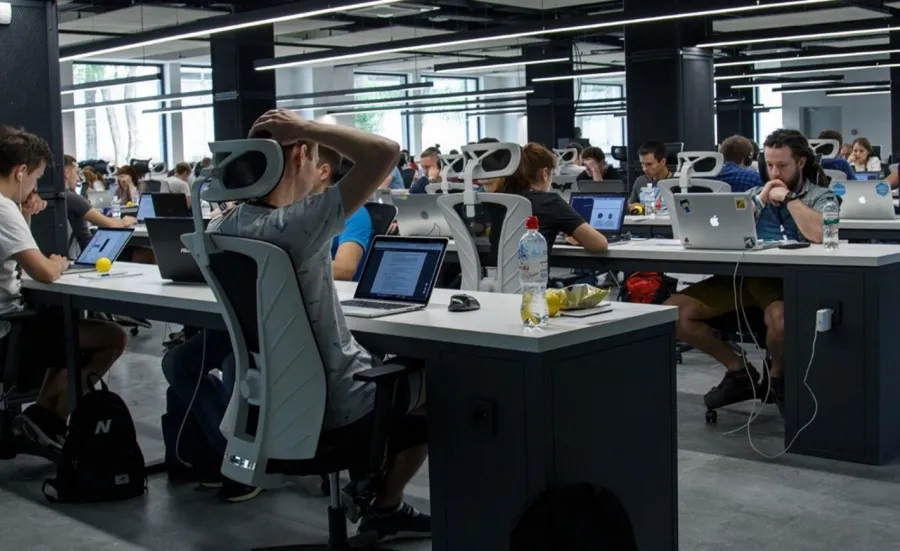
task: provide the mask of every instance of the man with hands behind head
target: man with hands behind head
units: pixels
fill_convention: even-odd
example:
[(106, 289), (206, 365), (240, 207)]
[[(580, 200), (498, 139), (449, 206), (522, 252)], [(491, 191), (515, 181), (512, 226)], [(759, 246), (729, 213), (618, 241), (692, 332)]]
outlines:
[[(714, 408), (753, 398), (754, 385), (758, 396), (766, 391), (767, 383), (750, 363), (745, 370), (743, 358), (735, 354), (734, 350), (715, 335), (707, 320), (734, 312), (736, 303), (762, 311), (767, 330), (766, 344), (772, 359), (771, 374), (776, 403), (783, 412), (784, 389), (782, 376), (784, 344), (784, 306), (781, 280), (775, 279), (745, 277), (739, 287), (740, 297), (735, 297), (734, 282), (732, 276), (715, 276), (690, 286), (665, 302), (679, 307), (679, 319), (676, 326), (678, 338), (713, 357), (725, 366), (726, 374), (722, 382), (703, 397), (707, 407)], [(764, 185), (750, 190), (758, 237), (762, 240), (791, 240), (821, 243), (823, 238), (822, 210), (829, 201), (838, 201), (828, 186), (827, 177), (816, 162), (816, 156), (803, 135), (798, 131), (781, 129), (771, 134), (764, 143), (766, 163), (771, 180)]]
[[(31, 217), (43, 211), (47, 204), (35, 192), (37, 182), (52, 159), (48, 144), (37, 136), (18, 130), (0, 127), (0, 314), (24, 310), (21, 292), (21, 271), (41, 283), (51, 283), (63, 275), (69, 264), (67, 259), (58, 255), (43, 256), (33, 238), (29, 226)], [(17, 384), (22, 391), (34, 387), (44, 378), (37, 401), (15, 419), (13, 428), (38, 445), (59, 451), (64, 443), (67, 429), (68, 408), (62, 314), (55, 310), (39, 310), (36, 315), (24, 320), (19, 344), (23, 355)], [(123, 352), (127, 341), (124, 331), (117, 324), (83, 319), (77, 327), (80, 350), (88, 359), (82, 370), (85, 381), (90, 374), (103, 376)], [(8, 322), (0, 322), (0, 338), (6, 338), (11, 328)]]

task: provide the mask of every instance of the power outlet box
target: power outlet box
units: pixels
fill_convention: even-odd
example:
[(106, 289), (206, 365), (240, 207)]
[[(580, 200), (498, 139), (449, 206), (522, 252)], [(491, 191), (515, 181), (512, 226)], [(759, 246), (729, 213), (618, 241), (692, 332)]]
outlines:
[(841, 315), (842, 313), (840, 300), (823, 300), (818, 303), (818, 309), (832, 309), (831, 324), (831, 329), (833, 329), (841, 324)]
[(7, 25), (11, 24), (11, 3), (7, 2), (0, 2), (0, 25)]

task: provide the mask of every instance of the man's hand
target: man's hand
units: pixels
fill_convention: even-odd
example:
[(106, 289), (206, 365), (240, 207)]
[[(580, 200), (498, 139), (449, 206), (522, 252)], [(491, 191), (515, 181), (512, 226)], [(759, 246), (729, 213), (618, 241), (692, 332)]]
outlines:
[(566, 242), (570, 245), (579, 246), (581, 245), (574, 237), (570, 236), (566, 236)]
[(437, 166), (433, 166), (428, 169), (427, 175), (430, 182), (435, 183), (440, 181), (440, 171)]
[(23, 213), (30, 216), (36, 215), (45, 209), (47, 205), (46, 201), (40, 198), (36, 192), (32, 192), (21, 205)]
[(261, 133), (269, 133), (273, 139), (283, 145), (290, 145), (308, 139), (308, 128), (311, 122), (303, 119), (295, 112), (283, 109), (275, 109), (267, 112), (258, 118), (250, 130), (248, 138), (256, 138)]
[(782, 203), (790, 192), (786, 186), (775, 186), (769, 191), (769, 195), (768, 197), (770, 201), (777, 205)]
[(782, 187), (786, 189), (787, 187), (784, 182), (778, 179), (768, 181), (758, 196), (759, 200), (765, 205), (770, 201), (770, 194), (772, 189), (776, 187)]
[(121, 223), (123, 227), (130, 227), (134, 226), (137, 222), (137, 219), (133, 217), (129, 216), (125, 216), (121, 218)]
[(51, 254), (49, 257), (50, 260), (58, 264), (61, 268), (63, 272), (69, 267), (70, 263), (68, 259), (56, 254)]

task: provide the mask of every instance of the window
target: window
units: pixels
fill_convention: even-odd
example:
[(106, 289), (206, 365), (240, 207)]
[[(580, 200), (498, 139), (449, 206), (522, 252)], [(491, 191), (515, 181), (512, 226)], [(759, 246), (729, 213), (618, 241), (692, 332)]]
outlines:
[[(145, 115), (142, 111), (161, 107), (161, 102), (153, 101), (86, 109), (75, 110), (76, 151), (70, 153), (82, 159), (102, 159), (117, 165), (126, 164), (133, 158), (163, 160), (163, 122), (159, 116), (153, 114)], [(124, 78), (160, 74), (160, 67), (155, 65), (115, 65), (88, 63), (75, 63), (73, 67), (73, 84), (77, 85)], [(154, 96), (161, 94), (161, 81), (155, 80), (120, 86), (75, 92), (73, 96), (73, 105), (88, 104)]]
[[(354, 127), (361, 130), (388, 138), (402, 145), (407, 143), (407, 116), (400, 110), (387, 110), (387, 111), (360, 113), (354, 114)], [(407, 75), (364, 73), (355, 73), (354, 78), (354, 88), (366, 88), (394, 86), (407, 84)], [(357, 101), (406, 97), (407, 91), (395, 91), (393, 92), (380, 92), (356, 94), (353, 99)]]
[(765, 111), (760, 111), (755, 114), (756, 138), (757, 143), (762, 144), (767, 136), (783, 126), (782, 96), (782, 92), (775, 92), (774, 89), (777, 85), (769, 85), (756, 87), (756, 104), (769, 109)]
[[(200, 109), (194, 109), (181, 112), (182, 120), (184, 159), (172, 159), (173, 163), (182, 161), (191, 162), (197, 162), (210, 155), (208, 143), (214, 140), (214, 120), (212, 107)], [(208, 68), (182, 66), (181, 71), (181, 92), (185, 93), (206, 90), (212, 90), (212, 69)], [(212, 100), (212, 96), (200, 96), (182, 99), (180, 104), (185, 107), (195, 105), (209, 104)]]
[[(477, 116), (469, 116), (464, 111), (454, 113), (432, 113), (422, 115), (421, 141), (419, 151), (440, 144), (442, 152), (448, 152), (453, 149), (458, 150), (461, 146), (480, 139), (480, 127)], [(434, 82), (434, 87), (426, 89), (425, 95), (430, 95), (473, 92), (478, 92), (478, 78), (423, 77), (422, 82)], [(463, 99), (449, 99), (447, 100), (435, 100), (436, 103), (463, 101)], [(478, 103), (471, 103), (463, 107), (473, 108), (477, 107)], [(428, 103), (422, 103), (420, 107), (425, 108)], [(447, 107), (447, 109), (456, 109), (456, 107)]]
[[(625, 118), (621, 115), (610, 114), (578, 116), (576, 111), (576, 126), (581, 127), (583, 137), (589, 140), (592, 145), (600, 148), (609, 155), (612, 146), (620, 146), (625, 144)], [(625, 111), (624, 104), (610, 103), (584, 104), (580, 103), (592, 100), (623, 98), (623, 86), (618, 84), (600, 84), (580, 83), (579, 104), (576, 109), (586, 111), (590, 110), (607, 109), (611, 110), (615, 107), (623, 106), (621, 111)]]

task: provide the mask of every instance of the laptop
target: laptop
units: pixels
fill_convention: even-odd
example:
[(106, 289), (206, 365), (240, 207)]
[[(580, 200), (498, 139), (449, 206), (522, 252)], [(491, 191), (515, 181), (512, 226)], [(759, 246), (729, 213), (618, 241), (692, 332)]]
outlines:
[(624, 182), (620, 180), (604, 180), (602, 181), (580, 181), (575, 184), (578, 193), (628, 193), (628, 188)]
[(87, 198), (93, 208), (101, 210), (112, 207), (113, 199), (113, 191), (109, 190), (98, 191), (88, 190), (87, 193)]
[(570, 199), (570, 204), (582, 217), (587, 222), (596, 230), (604, 235), (610, 244), (628, 240), (630, 236), (622, 233), (622, 229), (627, 209), (628, 194), (624, 193), (578, 193), (572, 192)]
[(438, 194), (410, 194), (403, 196), (393, 196), (393, 203), (398, 210), (396, 218), (400, 235), (407, 236), (451, 237), (449, 225), (437, 203)]
[(152, 193), (151, 195), (155, 217), (191, 217), (191, 212), (187, 204), (187, 200), (186, 195), (179, 193)]
[(367, 318), (374, 318), (423, 309), (427, 306), (441, 268), (448, 243), (447, 238), (384, 236), (376, 236), (369, 252), (353, 299), (342, 301), (343, 313), (347, 316)]
[(97, 260), (104, 257), (108, 258), (111, 262), (115, 262), (127, 244), (134, 232), (134, 228), (98, 228), (87, 245), (76, 260), (66, 270), (65, 274), (95, 271), (95, 267)]
[(136, 217), (138, 223), (144, 223), (147, 218), (152, 218), (156, 216), (155, 213), (154, 204), (152, 198), (153, 193), (142, 193), (139, 204)]
[(876, 171), (874, 172), (854, 172), (856, 180), (882, 180), (881, 171)]
[(830, 187), (835, 194), (841, 199), (840, 217), (847, 219), (882, 220), (895, 220), (895, 211), (890, 187), (888, 183), (880, 181), (873, 182), (867, 181), (847, 181), (845, 182), (833, 182)]
[[(146, 220), (146, 225), (151, 247), (154, 251), (161, 278), (178, 283), (203, 283), (205, 280), (200, 269), (195, 260), (182, 241), (182, 235), (195, 232), (194, 222), (192, 218), (179, 217), (169, 218), (153, 217)], [(209, 220), (204, 220), (204, 229), (208, 226)]]
[(687, 249), (745, 250), (756, 250), (777, 247), (782, 241), (763, 243), (757, 238), (756, 225), (751, 199), (748, 193), (675, 193), (674, 197), (675, 209), (669, 209), (672, 216), (677, 218), (679, 230), (679, 238), (683, 247)]

